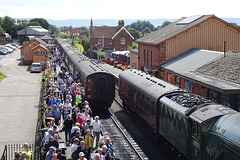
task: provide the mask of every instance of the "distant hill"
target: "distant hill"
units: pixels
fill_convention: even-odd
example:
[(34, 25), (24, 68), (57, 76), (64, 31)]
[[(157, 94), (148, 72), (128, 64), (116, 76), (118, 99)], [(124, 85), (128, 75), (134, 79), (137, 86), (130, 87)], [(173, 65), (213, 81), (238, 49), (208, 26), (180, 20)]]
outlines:
[[(55, 20), (47, 19), (47, 20), (49, 23), (54, 25), (58, 27), (65, 26), (70, 26), (77, 27), (84, 26), (89, 27), (90, 23), (90, 19), (77, 19), (59, 20)], [(162, 25), (163, 22), (165, 21), (169, 21), (171, 22), (177, 20), (175, 19), (125, 19), (125, 25), (128, 25), (132, 23), (138, 21), (136, 20), (145, 21), (143, 20), (151, 22), (155, 27)], [(102, 25), (111, 26), (116, 26), (118, 23), (118, 19), (93, 19), (93, 25), (96, 26), (104, 26)], [(240, 24), (240, 18), (221, 18), (224, 20), (230, 23), (237, 23), (239, 26)], [(15, 18), (18, 19), (23, 19), (30, 20), (30, 18)]]

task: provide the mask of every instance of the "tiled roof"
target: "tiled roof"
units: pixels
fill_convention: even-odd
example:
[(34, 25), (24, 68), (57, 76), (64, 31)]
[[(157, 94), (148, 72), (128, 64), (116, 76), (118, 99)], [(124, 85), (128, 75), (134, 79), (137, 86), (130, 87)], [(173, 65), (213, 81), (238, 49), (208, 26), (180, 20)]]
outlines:
[(195, 71), (203, 74), (208, 75), (224, 80), (240, 84), (240, 53), (226, 53), (226, 57), (223, 57), (204, 65)]
[(186, 18), (182, 18), (160, 29), (145, 36), (137, 40), (136, 41), (140, 43), (143, 43), (155, 45), (168, 39), (175, 36), (180, 33), (200, 23), (213, 16), (215, 15), (206, 15), (188, 24), (176, 24)]
[(92, 38), (103, 38), (104, 35), (104, 38), (112, 38), (117, 32), (120, 28), (117, 26), (117, 27), (101, 26), (102, 27), (97, 26), (93, 26), (93, 31)]
[(45, 46), (48, 44), (39, 38), (35, 38), (39, 43)]
[(37, 45), (30, 50), (33, 50), (40, 46), (41, 47), (46, 50), (48, 49), (44, 46), (45, 45), (39, 44)]
[(43, 40), (53, 40), (53, 38), (46, 34), (47, 35), (45, 35), (42, 37), (40, 38)]

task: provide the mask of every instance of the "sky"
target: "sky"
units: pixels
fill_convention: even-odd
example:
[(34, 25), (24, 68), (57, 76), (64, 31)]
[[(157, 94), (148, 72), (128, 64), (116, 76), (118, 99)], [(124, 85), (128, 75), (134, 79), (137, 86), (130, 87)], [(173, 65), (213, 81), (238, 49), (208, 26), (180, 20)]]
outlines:
[(240, 0), (171, 0), (103, 0), (0, 0), (0, 17), (7, 16), (14, 18), (42, 18), (55, 20), (78, 19), (91, 19), (89, 18), (98, 19), (148, 19), (171, 18), (175, 18), (186, 17), (192, 15), (200, 15), (213, 14), (219, 17), (232, 18), (240, 18)]

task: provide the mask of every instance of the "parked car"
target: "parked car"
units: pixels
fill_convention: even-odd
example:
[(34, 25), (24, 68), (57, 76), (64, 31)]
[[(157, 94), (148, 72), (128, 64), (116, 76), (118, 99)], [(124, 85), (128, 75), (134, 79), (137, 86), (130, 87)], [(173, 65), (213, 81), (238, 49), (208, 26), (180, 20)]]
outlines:
[(4, 46), (5, 50), (6, 48), (11, 54), (14, 50), (13, 49), (7, 46)]
[(7, 49), (3, 47), (0, 47), (0, 50), (3, 50), (4, 51), (8, 54), (11, 52)]
[(8, 43), (11, 45), (16, 47), (17, 49), (18, 45), (14, 43), (13, 43)]
[(12, 48), (14, 51), (16, 48), (16, 47), (10, 44), (7, 44), (4, 46)]
[(9, 52), (3, 49), (0, 49), (0, 54), (3, 55), (7, 55), (8, 53)]
[(40, 63), (32, 63), (31, 68), (31, 70), (29, 71), (34, 72), (41, 72), (42, 70)]

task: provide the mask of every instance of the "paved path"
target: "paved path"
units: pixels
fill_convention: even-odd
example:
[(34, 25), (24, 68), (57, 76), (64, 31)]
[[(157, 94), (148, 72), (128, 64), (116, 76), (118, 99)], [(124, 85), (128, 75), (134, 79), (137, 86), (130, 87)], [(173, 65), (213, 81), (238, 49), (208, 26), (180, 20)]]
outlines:
[(0, 145), (0, 154), (2, 154), (3, 148), (5, 144), (10, 143), (35, 143), (35, 135), (37, 116), (37, 107), (39, 102), (40, 90), (40, 85), (41, 73), (31, 73), (27, 70), (28, 66), (19, 66), (20, 60), (19, 62), (20, 53), (20, 49), (15, 49), (17, 50), (10, 54), (9, 55), (1, 56), (0, 61), (0, 71), (7, 76), (0, 82)]

